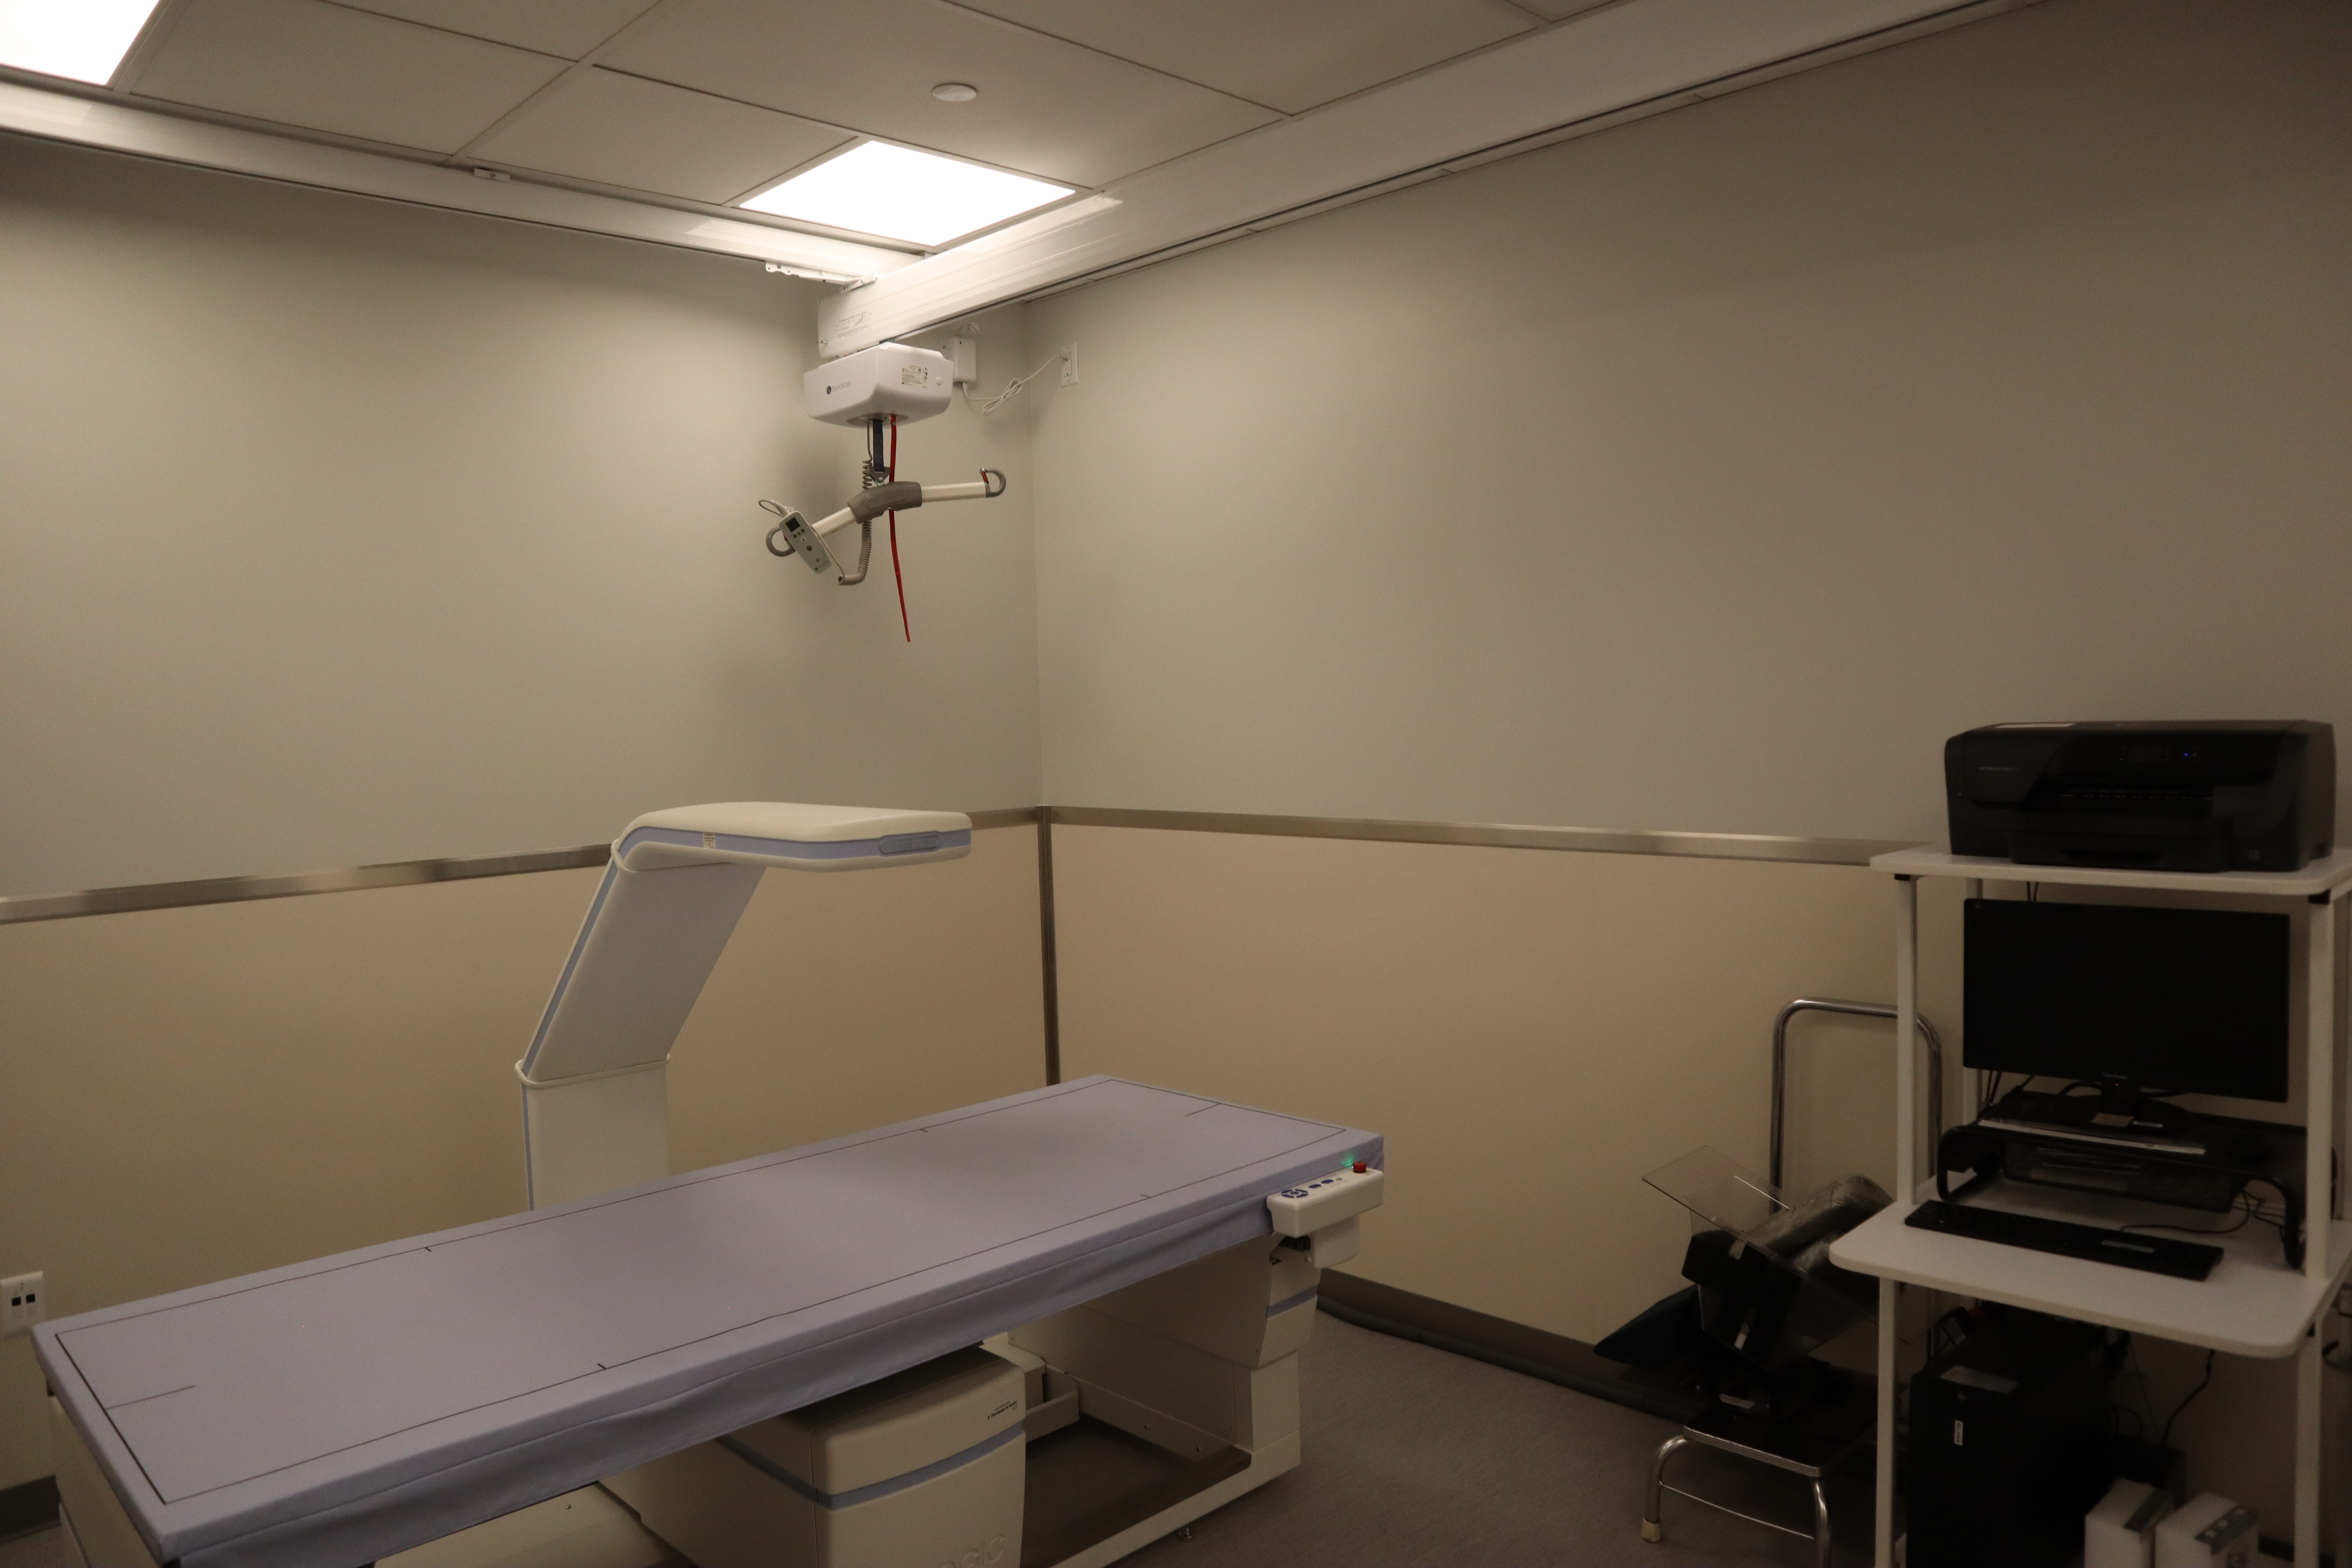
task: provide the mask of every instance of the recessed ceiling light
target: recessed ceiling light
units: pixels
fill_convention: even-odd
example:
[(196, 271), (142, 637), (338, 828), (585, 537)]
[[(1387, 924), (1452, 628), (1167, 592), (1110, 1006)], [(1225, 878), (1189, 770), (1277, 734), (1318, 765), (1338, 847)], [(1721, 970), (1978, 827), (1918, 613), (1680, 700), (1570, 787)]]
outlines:
[(96, 84), (107, 82), (135, 39), (158, 0), (0, 0), (0, 65)]
[(935, 86), (931, 90), (931, 95), (941, 101), (958, 103), (971, 101), (979, 96), (978, 89), (970, 84), (959, 82), (946, 82)]
[(1073, 194), (1069, 187), (878, 142), (870, 142), (740, 202), (746, 209), (933, 247)]

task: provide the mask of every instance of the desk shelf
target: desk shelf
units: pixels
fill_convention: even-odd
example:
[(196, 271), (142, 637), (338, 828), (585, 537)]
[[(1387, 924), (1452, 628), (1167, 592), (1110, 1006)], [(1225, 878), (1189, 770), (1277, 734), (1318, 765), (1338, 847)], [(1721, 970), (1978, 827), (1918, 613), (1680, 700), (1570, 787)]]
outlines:
[[(2345, 1283), (2352, 1260), (2352, 1225), (2338, 1217), (2332, 1168), (2338, 1146), (2352, 1146), (2352, 1107), (2340, 1103), (2345, 1043), (2336, 1015), (2338, 905), (2352, 890), (2352, 851), (2336, 852), (2294, 872), (2184, 873), (2031, 865), (1916, 847), (1874, 857), (1871, 867), (1895, 879), (1896, 1038), (1910, 1043), (1917, 1022), (1918, 883), (1928, 877), (2080, 886), (2212, 896), (2259, 897), (2308, 902), (2300, 953), (2305, 1010), (2305, 1199), (2313, 1244), (2302, 1269), (2284, 1268), (2276, 1232), (2264, 1225), (2207, 1238), (2225, 1253), (2208, 1280), (2191, 1281), (1906, 1226), (1910, 1205), (1894, 1205), (1832, 1246), (1833, 1261), (1880, 1279), (1878, 1366), (1880, 1431), (1893, 1432), (1897, 1380), (1896, 1291), (1905, 1283), (1988, 1300), (2245, 1356), (2296, 1359), (2294, 1537), (2295, 1568), (2319, 1568), (2321, 1533), (2323, 1355), (2315, 1324)], [(2005, 1182), (1970, 1200), (2049, 1217), (2109, 1226), (2146, 1220), (2199, 1223), (2179, 1210)], [(1906, 1186), (1920, 1173), (1916, 1051), (1898, 1053), (1895, 1093), (1897, 1169)], [(1895, 1444), (1879, 1444), (1874, 1552), (1878, 1568), (1894, 1564)]]
[(1871, 868), (1897, 876), (1956, 878), (2062, 885), (2098, 886), (2168, 891), (2306, 898), (2329, 893), (2352, 882), (2352, 850), (2338, 851), (2293, 872), (2157, 872), (2102, 868), (2026, 865), (2001, 858), (1959, 856), (1938, 850), (1914, 848), (1881, 854), (1869, 860)]
[[(2249, 1357), (2275, 1358), (2293, 1355), (2352, 1264), (2352, 1223), (2336, 1221), (2328, 1226), (2328, 1273), (2324, 1279), (2284, 1266), (2276, 1229), (2257, 1222), (2227, 1236), (2179, 1237), (2221, 1247), (2225, 1257), (2205, 1281), (2196, 1281), (1908, 1226), (1905, 1221), (1912, 1207), (1898, 1203), (1832, 1244), (1832, 1259), (1842, 1267), (1891, 1279)], [(2082, 1198), (2064, 1190), (2004, 1184), (1971, 1203), (2075, 1223), (2110, 1227), (2134, 1223), (2199, 1224), (2201, 1216), (2149, 1204)]]

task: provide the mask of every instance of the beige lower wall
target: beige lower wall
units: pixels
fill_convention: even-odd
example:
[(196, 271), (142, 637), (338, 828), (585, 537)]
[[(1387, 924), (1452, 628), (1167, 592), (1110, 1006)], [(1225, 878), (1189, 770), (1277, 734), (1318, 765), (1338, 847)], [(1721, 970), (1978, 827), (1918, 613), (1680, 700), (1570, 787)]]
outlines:
[[(1767, 1159), (1771, 1021), (1800, 994), (1891, 1002), (1891, 899), (1885, 879), (1856, 868), (1063, 826), (1054, 829), (1064, 1071), (1110, 1072), (1375, 1130), (1387, 1137), (1392, 1184), (1353, 1269), (1387, 1283), (1590, 1342), (1679, 1285), (1685, 1212), (1641, 1184), (1642, 1174), (1705, 1143), (1760, 1172)], [(1802, 1186), (1854, 1167), (1892, 1183), (1892, 1029), (1816, 1017), (1792, 1027), (1789, 1181)]]
[[(1590, 1342), (1676, 1288), (1687, 1226), (1681, 1210), (1641, 1184), (1642, 1174), (1702, 1143), (1761, 1170), (1767, 1145), (1771, 1020), (1801, 994), (1892, 1001), (1892, 890), (1886, 878), (1858, 868), (1060, 826), (1054, 829), (1063, 1060), (1068, 1076), (1104, 1071), (1362, 1127), (1386, 1135), (1392, 1184), (1351, 1273)], [(1892, 1179), (1892, 1057), (1887, 1026), (1812, 1018), (1792, 1026), (1788, 1184), (1801, 1189), (1853, 1168)], [(2274, 1535), (2288, 1529), (2291, 1363), (2226, 1358), (2174, 1433), (2191, 1456), (2191, 1482), (2255, 1503)], [(1958, 883), (1923, 886), (1923, 999), (1958, 1054)], [(2119, 1395), (2162, 1418), (2196, 1381), (2202, 1353), (2147, 1342)]]
[[(1351, 1269), (1394, 1285), (1590, 1341), (1677, 1284), (1685, 1221), (1640, 1175), (1703, 1142), (1761, 1168), (1772, 1015), (1798, 994), (1891, 998), (1889, 889), (1861, 868), (1062, 826), (1055, 830), (1065, 1071), (1108, 1072), (1363, 1126), (1387, 1135), (1396, 1184)], [(579, 871), (0, 928), (0, 1273), (45, 1268), (58, 1315), (519, 1209), (524, 1202), (512, 1068), (597, 876)], [(1023, 827), (978, 833), (970, 860), (873, 877), (767, 878), (679, 1042), (671, 1071), (674, 1163), (690, 1169), (1035, 1086), (1043, 1080), (1034, 837)], [(1789, 1182), (1802, 1187), (1853, 1167), (1891, 1178), (1891, 1037), (1883, 1026), (1812, 1017), (1792, 1029)], [(2288, 1364), (2228, 1359), (2177, 1429), (2206, 1485), (2285, 1519)], [(0, 1341), (0, 1487), (49, 1472), (29, 1342)], [(1928, 888), (1927, 1008), (1953, 1026), (1957, 888)], [(2196, 1381), (2197, 1353), (2154, 1343), (2142, 1355), (2157, 1419)]]
[[(579, 870), (0, 928), (0, 1274), (44, 1269), (54, 1317), (520, 1209), (524, 1201), (519, 1092), (512, 1071), (600, 873)], [(1044, 1082), (1034, 829), (982, 831), (968, 860), (871, 876), (768, 877), (677, 1045), (671, 1078), (673, 1162), (687, 1170), (1030, 1088)], [(0, 1488), (50, 1473), (39, 1378), (28, 1339), (0, 1341)]]

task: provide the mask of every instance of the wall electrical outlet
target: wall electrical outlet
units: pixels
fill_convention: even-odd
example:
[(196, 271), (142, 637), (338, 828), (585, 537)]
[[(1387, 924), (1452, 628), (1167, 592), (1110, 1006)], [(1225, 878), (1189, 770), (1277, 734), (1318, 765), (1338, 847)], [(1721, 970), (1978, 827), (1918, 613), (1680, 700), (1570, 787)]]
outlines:
[(46, 1289), (43, 1274), (37, 1271), (0, 1279), (0, 1334), (14, 1336), (26, 1333), (46, 1317)]
[(1066, 386), (1077, 384), (1079, 378), (1076, 343), (1063, 345), (1059, 353), (1062, 363), (1060, 384)]

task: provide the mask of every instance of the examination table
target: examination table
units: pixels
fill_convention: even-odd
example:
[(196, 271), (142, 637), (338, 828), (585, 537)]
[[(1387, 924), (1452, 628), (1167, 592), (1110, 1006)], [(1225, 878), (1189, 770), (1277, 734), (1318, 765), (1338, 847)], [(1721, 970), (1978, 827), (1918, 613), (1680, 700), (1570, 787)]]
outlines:
[[(1320, 1268), (1353, 1256), (1359, 1214), (1381, 1202), (1381, 1142), (1370, 1133), (1110, 1079), (1088, 1079), (707, 1171), (669, 1175), (666, 1078), (670, 1051), (762, 875), (921, 867), (970, 855), (972, 823), (961, 813), (732, 801), (642, 815), (619, 837), (524, 1058), (519, 1061), (530, 1213), (56, 1321), (35, 1331), (51, 1391), (66, 1521), (99, 1568), (352, 1568), (432, 1542), (430, 1568), (577, 1568), (574, 1548), (450, 1541), (492, 1519), (502, 1539), (599, 1514), (657, 1554), (664, 1541), (706, 1568), (898, 1568), (910, 1554), (993, 1568), (1023, 1535), (1019, 1436), (1042, 1437), (1083, 1414), (1195, 1463), (1192, 1489), (1039, 1542), (1061, 1568), (1098, 1565), (1297, 1463), (1297, 1368)], [(769, 956), (815, 984), (821, 972), (790, 949)]]
[[(201, 1568), (343, 1568), (369, 1563), (1043, 1319), (1274, 1232), (1267, 1199), (1338, 1171), (1382, 1164), (1377, 1135), (1106, 1078), (1094, 1078), (505, 1218), (56, 1321), (37, 1329), (37, 1354), (59, 1405), (155, 1561)], [(1265, 1316), (1314, 1311), (1311, 1292), (1265, 1305)]]

